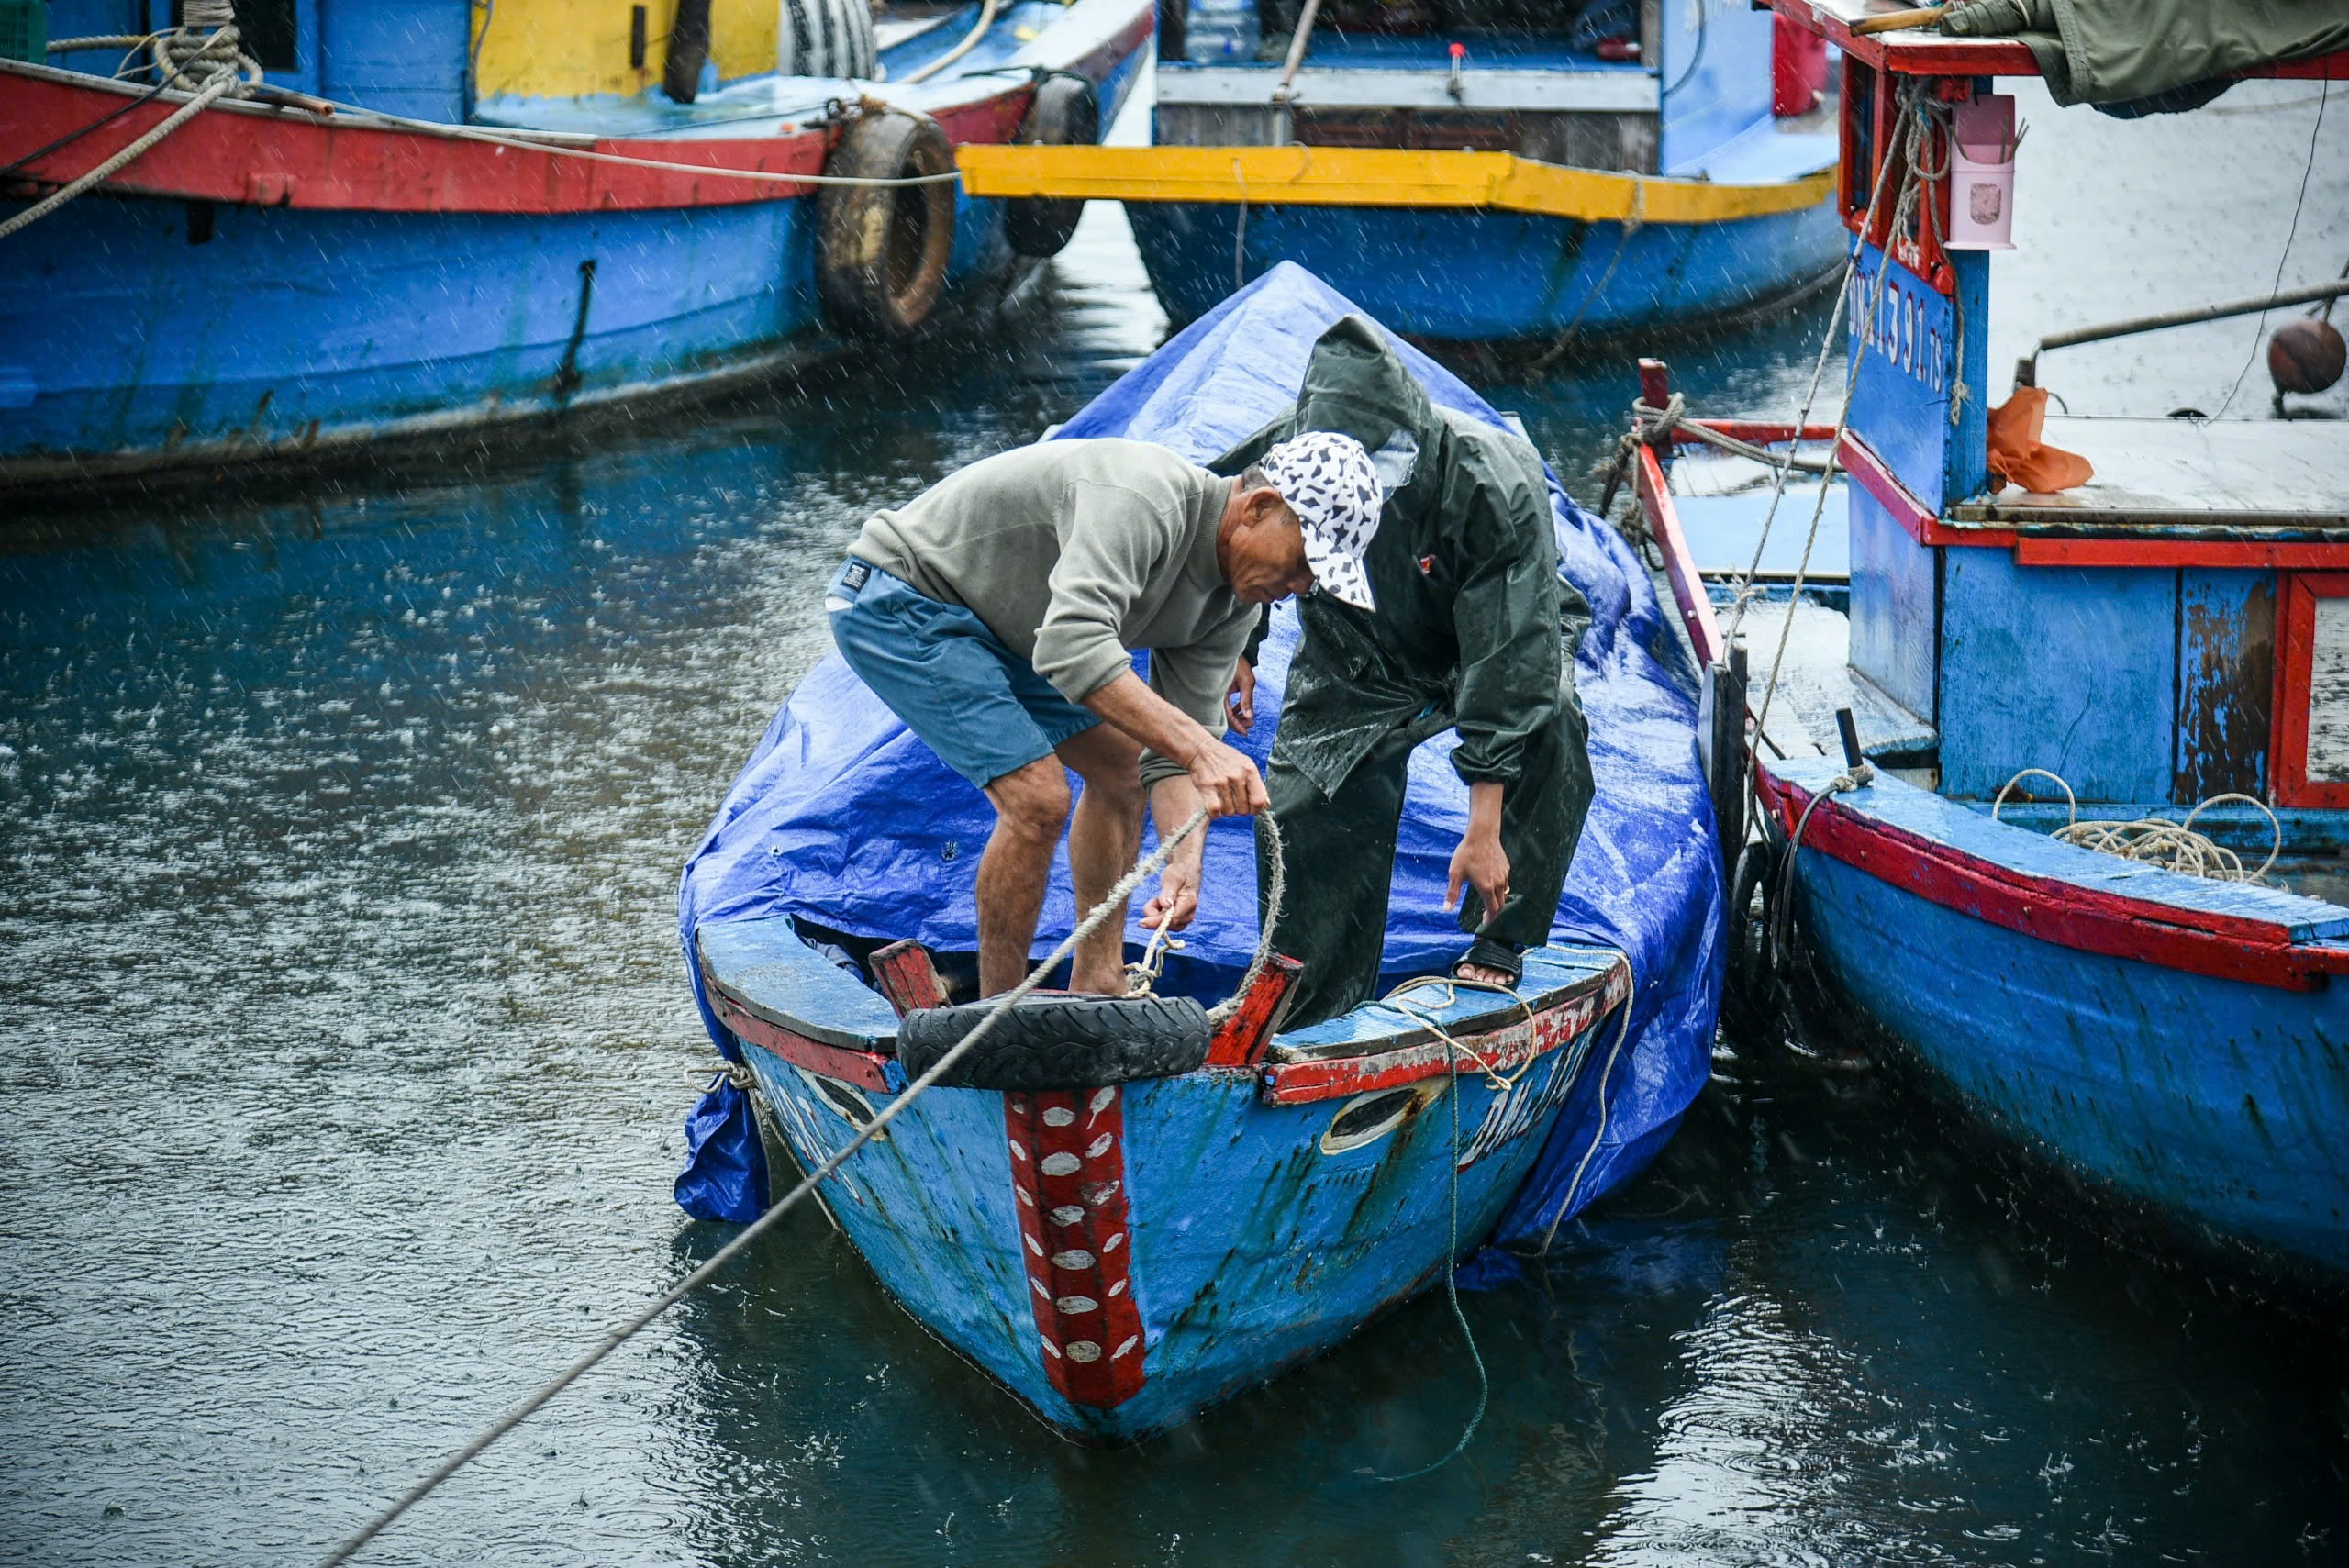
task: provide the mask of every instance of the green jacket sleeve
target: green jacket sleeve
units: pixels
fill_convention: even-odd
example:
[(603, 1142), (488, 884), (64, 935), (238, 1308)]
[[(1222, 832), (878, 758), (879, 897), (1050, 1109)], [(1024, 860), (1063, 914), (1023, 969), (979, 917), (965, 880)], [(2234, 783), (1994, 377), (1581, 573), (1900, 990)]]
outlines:
[(1453, 455), (1442, 506), (1460, 532), (1459, 581), (1453, 608), (1461, 665), (1453, 714), (1461, 740), (1452, 758), (1455, 770), (1465, 781), (1514, 784), (1522, 776), (1529, 737), (1552, 721), (1559, 698), (1563, 652), (1557, 557), (1547, 489), (1538, 454), (1514, 436), (1464, 420), (1449, 424)]

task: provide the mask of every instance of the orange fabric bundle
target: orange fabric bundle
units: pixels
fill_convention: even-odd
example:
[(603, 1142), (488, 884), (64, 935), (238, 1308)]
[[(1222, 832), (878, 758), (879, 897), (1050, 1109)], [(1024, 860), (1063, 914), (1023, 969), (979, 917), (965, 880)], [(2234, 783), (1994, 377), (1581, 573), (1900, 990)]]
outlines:
[(2018, 387), (2006, 402), (1987, 415), (1987, 467), (1993, 479), (2002, 484), (2009, 482), (2033, 493), (2052, 493), (2085, 484), (2093, 476), (2093, 467), (2083, 456), (2044, 444), (2042, 439), (2048, 394), (2043, 387)]

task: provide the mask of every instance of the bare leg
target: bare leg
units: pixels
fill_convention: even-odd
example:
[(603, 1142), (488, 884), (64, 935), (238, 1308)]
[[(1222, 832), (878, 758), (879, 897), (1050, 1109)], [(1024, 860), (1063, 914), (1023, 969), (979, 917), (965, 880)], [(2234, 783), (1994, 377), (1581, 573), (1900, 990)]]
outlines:
[[(1098, 904), (1133, 863), (1139, 852), (1144, 801), (1139, 776), (1140, 746), (1120, 731), (1104, 723), (1084, 731), (1058, 747), (1058, 757), (1085, 782), (1069, 829), (1070, 866), (1079, 917)], [(1125, 909), (1122, 906), (1074, 952), (1071, 990), (1123, 995)]]
[(976, 892), (981, 994), (989, 997), (1012, 989), (1024, 979), (1054, 849), (1070, 813), (1070, 791), (1061, 760), (1048, 755), (991, 782), (985, 791), (997, 813), (997, 821), (979, 863)]

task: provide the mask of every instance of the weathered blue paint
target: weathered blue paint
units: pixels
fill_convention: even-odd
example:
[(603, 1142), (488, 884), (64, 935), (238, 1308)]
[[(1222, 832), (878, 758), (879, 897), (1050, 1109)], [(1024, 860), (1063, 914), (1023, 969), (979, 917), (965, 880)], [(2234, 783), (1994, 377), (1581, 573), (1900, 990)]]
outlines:
[(1627, 234), (1625, 226), (1500, 212), (1136, 202), (1126, 209), (1144, 263), (1162, 302), (1177, 319), (1193, 318), (1285, 259), (1305, 264), (1398, 332), (1432, 340), (1497, 341), (1553, 336), (1565, 330), (1607, 331), (1737, 313), (1782, 296), (1834, 266), (1843, 253), (1843, 235), (1830, 206), (1710, 225), (1645, 225)]
[(2044, 767), (2062, 774), (2084, 802), (2166, 798), (2173, 778), (2176, 576), (2172, 571), (2020, 567), (2007, 550), (1957, 548), (1945, 552), (1942, 628), (1943, 786), (1954, 795), (1992, 795), (2021, 767)]
[[(26, 364), (39, 392), (0, 432), (0, 458), (45, 453), (161, 453), (175, 448), (363, 438), (469, 424), (593, 402), (650, 385), (687, 384), (779, 353), (817, 321), (811, 204), (802, 201), (574, 217), (483, 214), (394, 215), (222, 205), (210, 209), (211, 239), (192, 244), (188, 207), (179, 203), (83, 201), (14, 237), (8, 259), (16, 284), (0, 300), (0, 354)], [(586, 328), (575, 350), (576, 389), (566, 397), (556, 383), (578, 316), (584, 262), (596, 264)]]
[[(2288, 992), (2081, 951), (1992, 925), (1805, 848), (1797, 862), (1807, 927), (1832, 980), (1990, 1126), (2093, 1185), (2211, 1240), (2332, 1271), (2349, 1271), (2349, 1151), (2339, 1133), (2349, 1122), (2349, 987)], [(2266, 889), (2199, 882), (2080, 851), (1951, 805), (1896, 780), (1880, 778), (1874, 787), (1836, 797), (1853, 810), (2022, 870), (2175, 905), (2270, 918), (2305, 941), (2349, 934), (2349, 910)], [(1822, 785), (1836, 769), (1824, 762), (1786, 762), (1772, 769), (1809, 789)]]
[(1913, 712), (1929, 717), (1935, 713), (1940, 562), (1939, 553), (1918, 544), (1876, 498), (1861, 486), (1846, 484), (1851, 570), (1850, 664)]
[(2265, 571), (2188, 569), (2178, 572), (2176, 706), (2171, 799), (2194, 802), (2222, 792), (2266, 795), (2274, 702), (2277, 595), (2276, 575)]
[[(1381, 1310), (1423, 1289), (1487, 1234), (1535, 1158), (1608, 1020), (1537, 1062), (1515, 1089), (1499, 1088), (1464, 1063), (1459, 1078), (1428, 1080), (1395, 1129), (1362, 1146), (1325, 1152), (1321, 1140), (1350, 1098), (1285, 1106), (1264, 1105), (1254, 1073), (1215, 1069), (1122, 1086), (1132, 1290), (1142, 1318), (1145, 1380), (1137, 1395), (1108, 1408), (1070, 1403), (1050, 1383), (1031, 1306), (1000, 1092), (932, 1088), (821, 1186), (829, 1208), (885, 1287), (918, 1319), (1058, 1429), (1095, 1440), (1126, 1440), (1163, 1429), (1330, 1347)], [(877, 1115), (895, 1096), (829, 1085), (769, 1051), (748, 1044), (744, 1052), (795, 1159), (811, 1170), (854, 1138), (858, 1105)], [(767, 977), (830, 966), (801, 943), (786, 917), (704, 927), (740, 962), (757, 950)], [(1615, 955), (1543, 951), (1528, 954), (1528, 1001), (1605, 973)], [(1427, 995), (1413, 1006), (1452, 1024), (1492, 1008), (1490, 996)], [(1369, 1006), (1349, 1023), (1364, 1036), (1415, 1029), (1400, 1012)], [(776, 980), (776, 995), (810, 994), (830, 984), (820, 973)], [(1453, 1228), (1453, 1172), (1459, 1162), (1457, 1229)], [(1505, 1132), (1508, 1140), (1486, 1149), (1479, 1134)]]

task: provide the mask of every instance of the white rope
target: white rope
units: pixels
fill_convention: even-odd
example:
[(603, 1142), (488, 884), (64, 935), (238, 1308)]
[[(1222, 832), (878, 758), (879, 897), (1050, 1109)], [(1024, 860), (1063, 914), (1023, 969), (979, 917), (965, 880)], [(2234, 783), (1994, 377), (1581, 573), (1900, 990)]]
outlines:
[[(2009, 780), (1994, 798), (1991, 816), (1995, 822), (2015, 784), (2033, 774), (2052, 780), (2065, 790), (2070, 820), (2052, 835), (2060, 841), (2201, 879), (2243, 883), (2261, 883), (2280, 856), (2284, 840), (2280, 820), (2266, 803), (2247, 795), (2230, 792), (2210, 796), (2195, 806), (2182, 821), (2149, 817), (2126, 821), (2078, 820), (2076, 796), (2064, 777), (2043, 768), (2024, 768)], [(2246, 870), (2237, 852), (2192, 828), (2193, 821), (2210, 806), (2231, 801), (2253, 805), (2269, 818), (2272, 835), (2271, 851), (2256, 870)]]
[(863, 177), (829, 175), (818, 173), (784, 173), (678, 162), (592, 150), (495, 133), (473, 127), (443, 127), (457, 139), (471, 140), (595, 162), (764, 183), (882, 189), (929, 185), (960, 181), (960, 170), (933, 174), (896, 177)]
[[(1424, 988), (1442, 988), (1446, 994), (1442, 1007), (1456, 1006), (1460, 989), (1483, 991), (1507, 996), (1523, 1012), (1529, 1028), (1536, 1027), (1535, 1015), (1529, 1003), (1511, 986), (1456, 976), (1420, 976), (1408, 979), (1394, 988), (1378, 1003), (1411, 1018), (1444, 1041), (1450, 1052), (1465, 1055), (1482, 1073), (1490, 1087), (1500, 1093), (1515, 1087), (1539, 1058), (1531, 1052), (1514, 1073), (1504, 1074), (1473, 1048), (1454, 1038), (1436, 1017), (1399, 999), (1408, 993)], [(1456, 1077), (1456, 1057), (1450, 1062)]]
[(1137, 863), (1019, 984), (994, 1000), (992, 1009), (959, 1041), (882, 1109), (842, 1147), (681, 1282), (599, 1340), (589, 1351), (396, 1499), (322, 1560), (321, 1568), (338, 1568), (440, 1485), (662, 1314), (710, 1279), (773, 1227), (800, 1199), (808, 1195), (932, 1086), (986, 1036), (1015, 1006), (1041, 985), (1055, 966), (1119, 910), (1145, 878), (1164, 865), (1175, 849), (1208, 819), (1203, 806), (1177, 830)]
[(979, 16), (971, 30), (947, 52), (900, 79), (900, 84), (908, 85), (921, 83), (963, 57), (977, 44), (993, 25), (998, 6), (998, 0), (984, 0)]
[(1571, 1212), (1586, 1174), (1606, 1138), (1609, 1126), (1611, 1110), (1608, 1092), (1617, 1064), (1629, 1037), (1637, 989), (1636, 973), (1631, 967), (1629, 955), (1619, 949), (1600, 946), (1578, 948), (1552, 943), (1544, 945), (1544, 950), (1581, 955), (1605, 951), (1624, 962), (1629, 983), (1615, 1041), (1603, 1066), (1598, 1090), (1598, 1123), (1547, 1229), (1536, 1255), (1547, 1257), (1563, 1219)]
[[(959, 170), (932, 174), (888, 177), (841, 176), (812, 172), (778, 172), (653, 159), (596, 150), (479, 127), (417, 120), (320, 98), (348, 123), (374, 125), (419, 132), (445, 139), (462, 140), (605, 164), (777, 185), (891, 189), (959, 182)], [(83, 176), (76, 183), (98, 182), (119, 168), (119, 164)], [(131, 37), (121, 41), (144, 46), (153, 39)], [(260, 69), (256, 64), (251, 81), (261, 82)], [(67, 41), (96, 43), (97, 39)]]

